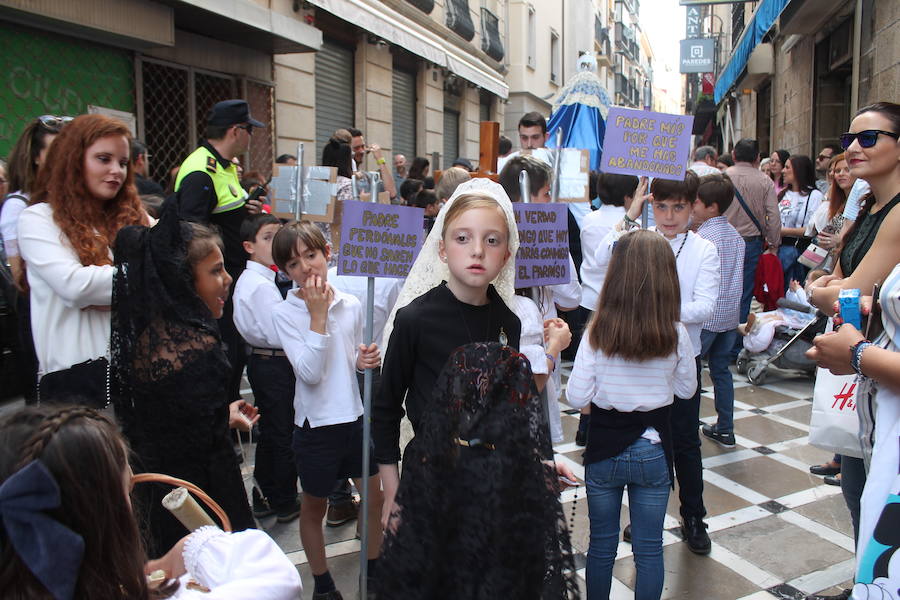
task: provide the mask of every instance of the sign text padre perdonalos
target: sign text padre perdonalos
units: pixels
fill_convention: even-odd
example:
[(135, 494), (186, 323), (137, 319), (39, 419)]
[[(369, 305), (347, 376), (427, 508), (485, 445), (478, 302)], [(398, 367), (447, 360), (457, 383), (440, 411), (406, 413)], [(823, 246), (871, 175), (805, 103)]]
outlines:
[(406, 277), (422, 245), (424, 236), (423, 228), (424, 210), (419, 208), (346, 201), (343, 206), (340, 255), (338, 263), (338, 274), (346, 275), (398, 278)]

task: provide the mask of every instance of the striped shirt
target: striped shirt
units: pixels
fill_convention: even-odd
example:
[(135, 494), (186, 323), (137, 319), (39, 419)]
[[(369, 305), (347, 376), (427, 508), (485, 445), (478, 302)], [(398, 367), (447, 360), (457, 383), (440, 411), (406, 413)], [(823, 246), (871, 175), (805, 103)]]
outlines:
[(743, 265), (746, 245), (743, 239), (723, 215), (709, 219), (702, 224), (696, 232), (699, 236), (711, 242), (716, 248), (720, 262), (720, 276), (718, 295), (712, 317), (703, 324), (702, 329), (717, 333), (735, 329), (740, 323), (740, 304), (743, 288)]
[(690, 398), (697, 388), (695, 353), (688, 332), (682, 323), (676, 323), (678, 338), (676, 351), (668, 356), (653, 358), (642, 361), (626, 360), (616, 356), (608, 357), (601, 351), (592, 348), (586, 331), (579, 347), (566, 390), (566, 402), (574, 408), (582, 408), (592, 403), (603, 409), (613, 409), (621, 412), (650, 411), (671, 404), (674, 397)]

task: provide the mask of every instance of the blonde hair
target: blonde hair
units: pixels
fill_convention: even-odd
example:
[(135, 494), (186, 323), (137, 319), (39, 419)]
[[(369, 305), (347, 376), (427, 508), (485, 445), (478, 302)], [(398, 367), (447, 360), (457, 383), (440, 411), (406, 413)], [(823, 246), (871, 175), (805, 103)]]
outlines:
[[(448, 208), (444, 218), (441, 234), (441, 238), (445, 238), (448, 228), (453, 221), (469, 210), (484, 208), (494, 208), (498, 210), (503, 214), (502, 208), (495, 198), (488, 194), (483, 192), (472, 192), (458, 196)], [(507, 220), (504, 213), (504, 225), (508, 227)]]
[(465, 169), (458, 167), (452, 167), (443, 171), (440, 181), (439, 181), (434, 191), (439, 201), (445, 201), (450, 198), (460, 184), (471, 179), (471, 175)]

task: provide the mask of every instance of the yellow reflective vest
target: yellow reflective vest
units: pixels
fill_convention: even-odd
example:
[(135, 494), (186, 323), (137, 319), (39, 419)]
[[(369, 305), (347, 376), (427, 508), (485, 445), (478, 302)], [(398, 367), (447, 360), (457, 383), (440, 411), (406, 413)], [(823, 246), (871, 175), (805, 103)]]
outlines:
[(205, 172), (212, 180), (217, 199), (217, 203), (211, 214), (218, 214), (234, 210), (243, 207), (246, 202), (247, 195), (241, 186), (238, 178), (236, 165), (232, 163), (226, 168), (221, 167), (213, 153), (204, 146), (200, 146), (187, 157), (180, 167), (176, 180), (175, 191), (178, 192), (185, 177), (194, 172)]

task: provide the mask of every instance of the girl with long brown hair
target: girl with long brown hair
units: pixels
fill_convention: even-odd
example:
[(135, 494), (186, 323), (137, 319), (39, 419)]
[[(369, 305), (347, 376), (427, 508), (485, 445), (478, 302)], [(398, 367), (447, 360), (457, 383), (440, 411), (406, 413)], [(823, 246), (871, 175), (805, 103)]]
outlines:
[(32, 327), (41, 380), (49, 374), (55, 375), (39, 384), (40, 400), (50, 400), (62, 389), (91, 390), (103, 389), (106, 375), (113, 273), (111, 249), (119, 229), (130, 224), (148, 225), (150, 221), (142, 206), (133, 183), (130, 154), (131, 134), (123, 122), (100, 115), (82, 115), (67, 124), (51, 147), (38, 177), (39, 186), (31, 201), (32, 205), (22, 212), (18, 228), (21, 255), (27, 265), (32, 307)]
[(829, 272), (833, 269), (844, 221), (843, 215), (847, 200), (856, 178), (850, 172), (845, 153), (840, 153), (831, 159), (828, 169), (828, 174), (831, 182), (826, 195), (827, 202), (823, 202), (819, 207), (808, 224), (805, 235), (814, 238), (812, 242), (830, 252), (819, 267)]
[(628, 487), (633, 549), (637, 568), (636, 597), (644, 599), (660, 598), (663, 586), (662, 529), (673, 473), (673, 459), (670, 414), (674, 397), (690, 397), (696, 388), (697, 378), (693, 347), (686, 328), (680, 321), (681, 294), (675, 258), (667, 240), (655, 232), (640, 229), (622, 236), (615, 245), (595, 313), (583, 336), (567, 386), (567, 402), (575, 408), (591, 406), (590, 432), (584, 457), (590, 526), (590, 540), (587, 563), (588, 597), (608, 598), (619, 533), (620, 512), (623, 490)]

